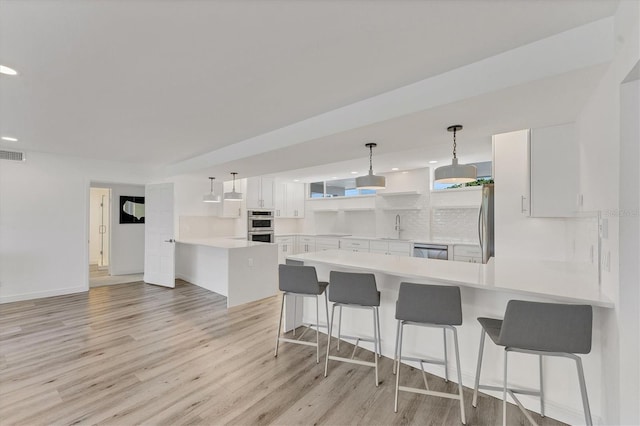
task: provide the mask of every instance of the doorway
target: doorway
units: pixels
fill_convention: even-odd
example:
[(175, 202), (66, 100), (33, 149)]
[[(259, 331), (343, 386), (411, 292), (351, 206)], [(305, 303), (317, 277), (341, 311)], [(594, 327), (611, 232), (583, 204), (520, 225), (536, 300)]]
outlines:
[(89, 262), (90, 284), (93, 285), (92, 281), (101, 277), (107, 277), (111, 274), (109, 270), (110, 260), (111, 204), (111, 188), (90, 187), (89, 236)]

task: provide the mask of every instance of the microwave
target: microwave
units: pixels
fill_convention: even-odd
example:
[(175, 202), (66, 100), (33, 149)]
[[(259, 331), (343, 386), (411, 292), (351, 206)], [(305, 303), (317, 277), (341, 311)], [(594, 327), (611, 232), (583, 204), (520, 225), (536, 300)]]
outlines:
[(249, 210), (247, 216), (248, 224), (247, 228), (249, 232), (273, 231), (274, 227), (274, 218), (272, 210)]

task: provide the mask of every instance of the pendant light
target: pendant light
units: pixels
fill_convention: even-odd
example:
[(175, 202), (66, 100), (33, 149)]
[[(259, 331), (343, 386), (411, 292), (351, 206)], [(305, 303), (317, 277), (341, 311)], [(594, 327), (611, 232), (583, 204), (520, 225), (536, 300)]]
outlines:
[(234, 172), (230, 172), (233, 177), (233, 185), (232, 190), (233, 191), (224, 193), (224, 200), (229, 201), (242, 201), (242, 193), (236, 192), (235, 187), (235, 183), (236, 175), (239, 173)]
[(370, 166), (368, 175), (362, 176), (356, 178), (356, 187), (360, 189), (382, 189), (386, 188), (386, 180), (384, 176), (377, 176), (373, 174), (372, 163), (372, 149), (378, 145), (375, 143), (368, 143), (364, 145), (369, 148), (370, 152)]
[(434, 179), (436, 183), (453, 183), (455, 184), (472, 182), (477, 179), (477, 171), (476, 166), (472, 165), (458, 164), (458, 160), (456, 154), (456, 132), (462, 130), (463, 126), (461, 125), (452, 125), (447, 128), (447, 131), (453, 132), (453, 153), (452, 164), (450, 165), (440, 167), (435, 170)]
[(213, 189), (214, 181), (215, 177), (209, 177), (211, 185), (210, 191), (211, 192), (204, 195), (203, 196), (203, 202), (214, 203), (218, 203), (222, 200), (221, 199), (220, 195), (214, 194), (214, 187)]

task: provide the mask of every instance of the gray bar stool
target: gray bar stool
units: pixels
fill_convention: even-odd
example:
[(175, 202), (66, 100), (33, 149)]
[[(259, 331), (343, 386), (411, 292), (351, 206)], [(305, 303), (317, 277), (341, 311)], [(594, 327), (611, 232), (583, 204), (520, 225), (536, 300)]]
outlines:
[[(331, 271), (330, 275), (329, 300), (333, 302), (331, 317), (329, 324), (328, 342), (325, 363), (325, 378), (328, 373), (329, 360), (333, 360), (374, 367), (375, 371), (375, 384), (379, 386), (378, 373), (378, 358), (381, 357), (380, 344), (379, 314), (378, 310), (380, 303), (380, 293), (377, 288), (374, 274), (360, 273), (350, 273)], [(373, 313), (373, 329), (374, 335), (373, 339), (353, 336), (341, 336), (346, 338), (355, 340), (355, 346), (351, 357), (347, 358), (330, 355), (330, 347), (335, 307), (339, 307), (341, 313), (343, 308), (371, 309)], [(360, 341), (374, 342), (374, 362), (363, 361), (354, 359), (355, 354)]]
[[(531, 395), (540, 397), (541, 414), (544, 418), (544, 402), (542, 356), (549, 356), (570, 358), (576, 362), (586, 424), (591, 426), (592, 422), (581, 359), (576, 354), (586, 354), (591, 351), (592, 335), (592, 307), (588, 305), (574, 305), (510, 300), (507, 305), (504, 320), (485, 318), (478, 318), (482, 328), (472, 406), (476, 407), (478, 388), (503, 392), (503, 425), (506, 425), (507, 394), (511, 396), (527, 418), (532, 424), (536, 423), (517, 398), (515, 394)], [(539, 369), (540, 390), (507, 388), (507, 356), (509, 352), (539, 355)], [(496, 345), (505, 346), (503, 387), (479, 385), (485, 335), (488, 335)]]
[[(316, 347), (316, 362), (319, 363), (319, 330), (320, 326), (319, 321), (319, 313), (318, 300), (320, 295), (325, 294), (325, 306), (327, 322), (328, 322), (328, 306), (326, 290), (328, 283), (318, 281), (315, 268), (310, 266), (298, 266), (279, 264), (279, 288), (283, 293), (277, 336), (275, 352), (274, 356), (277, 358), (280, 341)], [(282, 326), (283, 312), (286, 296), (293, 296), (294, 300), (298, 297), (315, 297), (316, 301), (316, 325), (306, 324), (307, 328), (298, 339), (292, 339), (280, 337)], [(310, 327), (316, 327), (316, 342), (309, 342), (300, 340), (304, 334)], [(295, 327), (293, 333), (295, 337)]]
[[(402, 282), (400, 286), (396, 309), (397, 328), (396, 345), (394, 356), (394, 369), (396, 373), (395, 400), (394, 411), (398, 412), (398, 391), (403, 391), (460, 400), (461, 424), (466, 423), (461, 372), (456, 325), (462, 325), (461, 295), (459, 287), (417, 284)], [(402, 356), (403, 330), (405, 325), (439, 328), (443, 329), (444, 339), (444, 359), (426, 359)], [(447, 366), (446, 333), (447, 328), (453, 332), (458, 382), (458, 394), (453, 394), (433, 391), (429, 389), (424, 368), (424, 363), (443, 365), (445, 369), (445, 376), (448, 380)], [(401, 360), (419, 361), (426, 390), (399, 385), (400, 377), (400, 364)]]

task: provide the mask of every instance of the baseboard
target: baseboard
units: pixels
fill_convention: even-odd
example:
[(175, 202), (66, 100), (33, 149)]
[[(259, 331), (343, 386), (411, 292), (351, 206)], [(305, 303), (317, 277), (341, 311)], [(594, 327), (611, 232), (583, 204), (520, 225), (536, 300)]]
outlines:
[(180, 279), (182, 280), (193, 284), (194, 282), (193, 278), (185, 274), (179, 273), (175, 273), (175, 277), (176, 279)]
[(139, 269), (133, 270), (122, 270), (124, 271), (114, 270), (112, 268), (111, 272), (111, 276), (126, 275), (142, 274), (145, 272), (142, 270), (137, 270)]
[(43, 298), (64, 295), (85, 292), (89, 290), (84, 287), (74, 287), (72, 288), (64, 288), (52, 290), (37, 292), (19, 294), (7, 296), (0, 296), (0, 304), (7, 303)]

